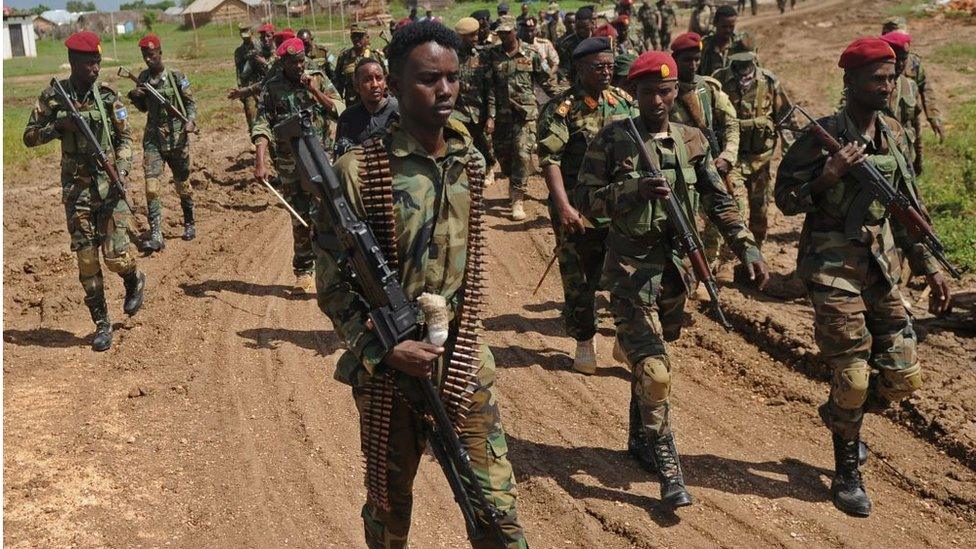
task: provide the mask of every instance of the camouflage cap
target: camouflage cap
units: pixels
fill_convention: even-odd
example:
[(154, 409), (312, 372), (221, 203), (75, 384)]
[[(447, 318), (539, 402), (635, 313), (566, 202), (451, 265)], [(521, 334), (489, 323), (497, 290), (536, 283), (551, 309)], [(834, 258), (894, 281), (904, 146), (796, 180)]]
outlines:
[(743, 33), (743, 35), (730, 46), (728, 58), (730, 62), (742, 62), (751, 61), (756, 58), (757, 50), (754, 38), (747, 33)]
[(366, 34), (368, 31), (367, 24), (360, 22), (352, 22), (349, 28), (350, 34), (354, 35), (359, 34)]
[(558, 13), (560, 9), (559, 5), (555, 2), (551, 2), (548, 6), (548, 13), (552, 14), (554, 13)]
[(499, 18), (499, 23), (496, 29), (497, 32), (511, 32), (515, 30), (516, 26), (516, 18), (510, 15), (504, 15)]
[(893, 30), (907, 30), (907, 21), (905, 17), (897, 16), (887, 17), (883, 22), (883, 28), (885, 32), (889, 32)]
[(238, 28), (239, 32), (242, 37), (246, 37), (251, 35), (252, 29), (251, 24), (247, 23), (239, 23)]

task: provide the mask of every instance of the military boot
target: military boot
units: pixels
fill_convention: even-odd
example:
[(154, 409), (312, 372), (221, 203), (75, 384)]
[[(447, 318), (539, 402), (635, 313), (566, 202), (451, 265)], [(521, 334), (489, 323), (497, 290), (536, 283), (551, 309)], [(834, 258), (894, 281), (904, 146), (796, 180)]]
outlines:
[(836, 434), (832, 434), (832, 439), (834, 452), (835, 472), (831, 485), (834, 506), (848, 514), (860, 516), (869, 516), (872, 506), (871, 502), (865, 490), (859, 469), (859, 453), (860, 441), (858, 437), (853, 440), (845, 440)]
[(511, 219), (514, 221), (521, 221), (526, 219), (526, 214), (524, 210), (524, 192), (519, 190), (512, 189), (510, 190), (511, 212)]
[(661, 500), (667, 507), (676, 508), (691, 505), (692, 499), (685, 486), (673, 435), (669, 435), (659, 436), (653, 441), (651, 448), (661, 485)]
[(156, 200), (150, 203), (148, 210), (148, 218), (150, 229), (150, 239), (144, 243), (145, 249), (151, 252), (156, 252), (161, 251), (165, 248), (165, 244), (161, 226), (162, 220), (162, 207), (160, 201)]
[(85, 302), (89, 309), (92, 320), (95, 324), (96, 328), (91, 346), (92, 350), (99, 352), (105, 351), (111, 347), (113, 339), (113, 335), (112, 326), (108, 314), (103, 291), (99, 293), (85, 297)]
[(637, 460), (642, 468), (651, 473), (657, 473), (657, 471), (654, 460), (647, 443), (647, 438), (643, 428), (639, 408), (636, 400), (632, 392), (631, 396), (629, 416), (628, 453)]
[(194, 239), (196, 235), (194, 220), (194, 206), (192, 198), (188, 197), (181, 198), (181, 206), (183, 214), (183, 218), (184, 232), (181, 238), (185, 241), (189, 241)]
[(134, 315), (141, 307), (144, 299), (144, 288), (146, 280), (145, 274), (135, 268), (133, 271), (123, 276), (125, 292), (123, 307), (124, 312), (130, 316)]

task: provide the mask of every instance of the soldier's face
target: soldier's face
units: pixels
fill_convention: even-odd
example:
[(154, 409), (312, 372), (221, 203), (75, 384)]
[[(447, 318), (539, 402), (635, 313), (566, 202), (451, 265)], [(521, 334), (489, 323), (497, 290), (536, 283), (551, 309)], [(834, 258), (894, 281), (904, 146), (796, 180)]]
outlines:
[(695, 50), (685, 50), (674, 57), (676, 65), (678, 69), (678, 78), (683, 82), (691, 82), (694, 78), (701, 63), (701, 51)]
[(261, 32), (260, 35), (262, 43), (267, 46), (271, 44), (273, 38), (273, 34), (270, 32)]
[(595, 28), (595, 21), (590, 17), (589, 19), (579, 19), (575, 21), (574, 26), (577, 36), (582, 38), (586, 38), (591, 36)]
[(715, 32), (717, 36), (724, 39), (733, 37), (736, 25), (737, 17), (733, 16), (729, 17), (722, 17), (715, 22)]
[(97, 79), (100, 71), (101, 55), (96, 53), (75, 53), (69, 53), (69, 62), (71, 69), (71, 75), (72, 79), (88, 86), (92, 85)]
[(356, 34), (351, 37), (353, 45), (361, 50), (366, 48), (369, 46), (370, 42), (368, 34)]
[(434, 42), (427, 42), (416, 47), (409, 53), (399, 74), (390, 76), (390, 86), (398, 99), (401, 117), (415, 127), (432, 128), (442, 128), (450, 118), (459, 90), (459, 61), (455, 51)]
[(293, 81), (298, 81), (305, 70), (306, 62), (305, 56), (302, 52), (290, 55), (286, 55), (281, 59), (283, 71), (286, 77)]
[(574, 14), (567, 14), (564, 18), (564, 24), (567, 29), (571, 28), (575, 29), (575, 23), (576, 19)]
[(162, 66), (162, 61), (161, 50), (153, 48), (154, 49), (144, 48), (141, 50), (144, 61), (148, 68), (154, 71), (158, 71)]
[(609, 85), (612, 78), (614, 66), (614, 55), (610, 52), (604, 52), (584, 57), (577, 65), (578, 73), (582, 87), (588, 91), (604, 91)]
[(357, 93), (364, 104), (373, 105), (378, 105), (383, 99), (387, 89), (386, 78), (382, 67), (376, 63), (369, 63), (360, 67), (356, 72), (356, 87)]
[(895, 64), (891, 62), (880, 62), (852, 71), (848, 71), (845, 75), (845, 81), (848, 91), (848, 97), (851, 101), (869, 109), (877, 111), (885, 109), (888, 105), (890, 96), (893, 92), (896, 79)]
[(517, 37), (513, 31), (498, 31), (497, 34), (500, 40), (502, 45), (507, 49), (511, 49), (515, 46), (517, 41)]
[(641, 116), (647, 124), (653, 128), (667, 120), (669, 113), (677, 95), (677, 84), (674, 80), (664, 81), (653, 78), (645, 77), (637, 81), (634, 87)]
[(467, 47), (472, 47), (476, 45), (478, 41), (478, 33), (474, 32), (469, 34), (461, 35), (460, 36), (462, 43)]

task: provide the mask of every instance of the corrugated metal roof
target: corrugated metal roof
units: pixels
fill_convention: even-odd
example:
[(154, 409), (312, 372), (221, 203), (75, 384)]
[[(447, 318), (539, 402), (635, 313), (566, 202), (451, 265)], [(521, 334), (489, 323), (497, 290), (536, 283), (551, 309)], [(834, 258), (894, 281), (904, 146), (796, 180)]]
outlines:
[(43, 11), (39, 16), (56, 25), (61, 25), (75, 23), (82, 14), (83, 13), (74, 13), (61, 9), (54, 10)]
[[(181, 13), (185, 15), (192, 13), (208, 13), (212, 11), (227, 0), (196, 0), (184, 9)], [(247, 4), (253, 6), (257, 6), (261, 4), (261, 0), (240, 0)]]

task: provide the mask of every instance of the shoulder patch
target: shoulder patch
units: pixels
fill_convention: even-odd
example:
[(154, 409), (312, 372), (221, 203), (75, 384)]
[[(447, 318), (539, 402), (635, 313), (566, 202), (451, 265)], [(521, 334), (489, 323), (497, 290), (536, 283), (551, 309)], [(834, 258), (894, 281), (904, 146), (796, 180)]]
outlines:
[(127, 119), (127, 110), (124, 105), (118, 104), (115, 109), (115, 116), (118, 121), (122, 121)]
[(629, 102), (633, 103), (634, 99), (627, 91), (621, 88), (615, 87), (610, 88), (613, 92), (613, 93)]
[(572, 106), (572, 98), (566, 98), (556, 109), (556, 114), (561, 117), (565, 118), (571, 110)]

